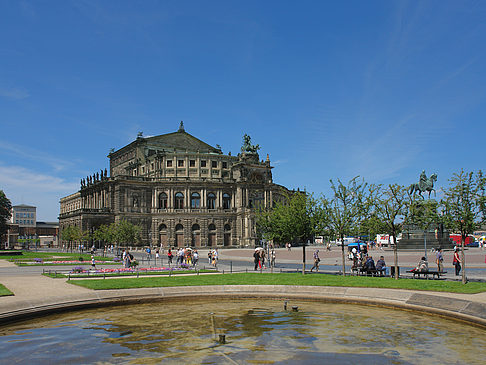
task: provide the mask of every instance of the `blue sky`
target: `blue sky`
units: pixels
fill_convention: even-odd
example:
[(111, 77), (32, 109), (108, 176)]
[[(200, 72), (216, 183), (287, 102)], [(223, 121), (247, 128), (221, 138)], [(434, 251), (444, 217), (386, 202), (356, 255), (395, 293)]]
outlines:
[(438, 174), (438, 186), (445, 186), (454, 171), (484, 169), (486, 98), (486, 1), (174, 1), (5, 1), (0, 1), (0, 186), (14, 204), (36, 204), (39, 220), (57, 220), (60, 197), (77, 191), (80, 178), (108, 166), (109, 148), (118, 149), (134, 140), (140, 130), (147, 136), (175, 132), (183, 119), (186, 131), (212, 145), (221, 144), (224, 153), (238, 153), (245, 132), (261, 147), (260, 157), (270, 154), (275, 182), (291, 188), (305, 188), (310, 192), (329, 194), (329, 178), (346, 180), (360, 174), (369, 182), (410, 184), (417, 181), (421, 171)]

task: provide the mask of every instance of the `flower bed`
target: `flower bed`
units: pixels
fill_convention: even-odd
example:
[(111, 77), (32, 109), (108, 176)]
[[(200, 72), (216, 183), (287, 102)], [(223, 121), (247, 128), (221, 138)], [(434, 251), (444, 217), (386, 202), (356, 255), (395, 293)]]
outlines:
[[(37, 258), (33, 260), (35, 261), (16, 261), (17, 264), (26, 265), (71, 265), (75, 264), (84, 265), (90, 265), (92, 261), (88, 260), (60, 260), (44, 261), (41, 259), (37, 259)], [(120, 264), (120, 262), (114, 261), (109, 261), (97, 260), (96, 259), (95, 264), (101, 264), (105, 265)]]
[(79, 271), (80, 267), (77, 267), (71, 270), (70, 274), (81, 274), (85, 273), (96, 274), (106, 274), (129, 273), (135, 273), (139, 272), (148, 273), (160, 273), (172, 271), (172, 272), (183, 271), (187, 271), (193, 269), (191, 266), (183, 264), (179, 267), (163, 267), (141, 268), (136, 269), (134, 268), (110, 268), (90, 270), (88, 269), (84, 269), (81, 271)]

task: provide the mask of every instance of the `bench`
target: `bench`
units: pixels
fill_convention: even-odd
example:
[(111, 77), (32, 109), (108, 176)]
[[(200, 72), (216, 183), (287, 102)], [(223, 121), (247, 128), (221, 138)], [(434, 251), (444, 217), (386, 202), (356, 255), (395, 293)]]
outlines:
[(363, 267), (352, 267), (351, 270), (353, 272), (357, 274), (355, 275), (361, 276), (359, 275), (374, 276), (384, 276), (383, 273), (385, 273), (385, 270), (367, 269)]
[(424, 276), (427, 280), (429, 277), (429, 275), (432, 275), (432, 278), (438, 277), (436, 278), (439, 279), (441, 278), (439, 277), (443, 275), (447, 272), (445, 271), (440, 271), (442, 272), (431, 270), (424, 271), (408, 270), (407, 273), (412, 273), (414, 280), (416, 277), (420, 278), (420, 276)]

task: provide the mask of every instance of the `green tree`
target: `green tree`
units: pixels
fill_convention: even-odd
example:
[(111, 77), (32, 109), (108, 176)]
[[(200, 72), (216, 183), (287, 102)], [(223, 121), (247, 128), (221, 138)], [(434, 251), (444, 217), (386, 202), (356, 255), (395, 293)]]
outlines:
[(93, 234), (93, 238), (98, 241), (101, 241), (107, 244), (110, 244), (114, 242), (114, 233), (112, 227), (107, 225), (101, 225), (95, 230)]
[(141, 240), (141, 227), (133, 224), (126, 220), (121, 220), (121, 221), (114, 223), (110, 225), (114, 239), (118, 244), (125, 243), (126, 247), (130, 243), (139, 243)]
[(363, 180), (359, 181), (358, 176), (349, 181), (346, 186), (338, 179), (336, 185), (331, 179), (330, 181), (333, 192), (333, 197), (329, 200), (324, 197), (321, 200), (323, 212), (321, 216), (325, 225), (338, 236), (342, 244), (342, 273), (345, 277), (345, 257), (344, 238), (349, 234), (357, 230), (363, 220), (367, 215), (367, 185)]
[(7, 231), (7, 223), (9, 220), (11, 216), (11, 212), (12, 206), (10, 201), (7, 197), (3, 190), (0, 190), (0, 239)]
[(316, 233), (318, 220), (316, 217), (316, 201), (311, 194), (309, 195), (304, 192), (297, 192), (290, 194), (285, 194), (285, 198), (282, 202), (277, 202), (273, 208), (256, 212), (256, 218), (257, 228), (264, 238), (280, 243), (296, 241), (300, 242), (304, 242), (312, 237)]
[(381, 188), (376, 196), (374, 207), (378, 219), (385, 224), (387, 233), (392, 237), (394, 256), (395, 279), (398, 279), (398, 249), (397, 236), (401, 229), (403, 221), (407, 215), (408, 209), (408, 195), (406, 187), (396, 184), (390, 184), (385, 188)]
[(77, 226), (67, 226), (62, 229), (61, 234), (61, 239), (68, 242), (68, 249), (73, 249), (72, 245), (74, 241), (79, 241), (82, 239), (83, 235), (81, 229)]
[(480, 227), (485, 221), (485, 212), (484, 208), (485, 200), (485, 178), (481, 170), (476, 173), (462, 171), (459, 173), (454, 173), (453, 177), (449, 180), (449, 186), (444, 191), (444, 197), (442, 204), (444, 211), (444, 223), (448, 229), (461, 234), (461, 250), (462, 272), (462, 281), (464, 285), (467, 282), (466, 273), (466, 265), (464, 252), (464, 248), (466, 237)]

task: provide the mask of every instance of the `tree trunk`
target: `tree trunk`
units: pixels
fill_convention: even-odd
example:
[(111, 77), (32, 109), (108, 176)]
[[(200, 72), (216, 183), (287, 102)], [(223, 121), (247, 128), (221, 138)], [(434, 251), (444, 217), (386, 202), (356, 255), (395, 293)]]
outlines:
[(393, 231), (392, 236), (394, 244), (394, 266), (395, 270), (394, 277), (397, 281), (399, 277), (398, 268), (398, 257), (397, 246), (398, 246), (396, 238), (396, 235)]
[(345, 276), (345, 258), (344, 241), (344, 237), (345, 236), (341, 235), (341, 239), (342, 255), (342, 275)]
[(466, 237), (463, 233), (461, 236), (461, 250), (462, 276), (462, 283), (465, 284), (466, 284), (467, 280), (465, 272), (465, 251), (464, 253), (465, 241)]

